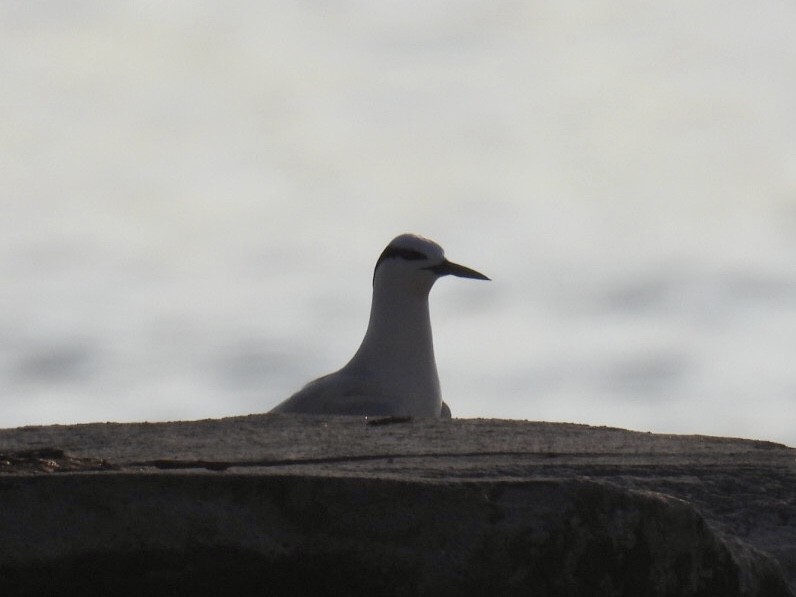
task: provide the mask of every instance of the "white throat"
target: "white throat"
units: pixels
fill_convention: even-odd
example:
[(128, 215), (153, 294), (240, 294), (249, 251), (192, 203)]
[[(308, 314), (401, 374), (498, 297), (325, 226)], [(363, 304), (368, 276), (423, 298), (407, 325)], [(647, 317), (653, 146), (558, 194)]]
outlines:
[(428, 293), (433, 282), (430, 276), (428, 286), (409, 288), (400, 285), (399, 281), (377, 276), (374, 282), (373, 294), (369, 324), (362, 344), (352, 359), (344, 369), (365, 377), (379, 387), (380, 392), (402, 402), (400, 410), (411, 416), (439, 416), (441, 405), (441, 393), (434, 355), (432, 333), (429, 314)]

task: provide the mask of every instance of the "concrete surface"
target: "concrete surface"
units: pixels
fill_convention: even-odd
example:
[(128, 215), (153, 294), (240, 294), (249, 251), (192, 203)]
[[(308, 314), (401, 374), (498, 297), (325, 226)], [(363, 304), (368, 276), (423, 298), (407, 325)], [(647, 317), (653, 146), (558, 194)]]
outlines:
[(89, 594), (240, 594), (326, 594), (344, 584), (349, 594), (533, 595), (792, 595), (796, 584), (796, 450), (769, 442), (697, 436), (660, 435), (578, 425), (494, 420), (458, 420), (254, 415), (227, 419), (189, 422), (30, 427), (0, 431), (0, 579), (6, 595)]

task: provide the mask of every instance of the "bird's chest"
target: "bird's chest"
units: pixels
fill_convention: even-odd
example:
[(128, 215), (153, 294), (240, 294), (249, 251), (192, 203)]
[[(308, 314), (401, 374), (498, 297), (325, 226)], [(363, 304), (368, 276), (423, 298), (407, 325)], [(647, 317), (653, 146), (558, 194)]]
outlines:
[(374, 380), (380, 387), (382, 392), (397, 402), (401, 403), (407, 413), (418, 416), (436, 416), (441, 406), (441, 396), (439, 380), (434, 360), (422, 362), (411, 361), (400, 363), (384, 363), (374, 374)]

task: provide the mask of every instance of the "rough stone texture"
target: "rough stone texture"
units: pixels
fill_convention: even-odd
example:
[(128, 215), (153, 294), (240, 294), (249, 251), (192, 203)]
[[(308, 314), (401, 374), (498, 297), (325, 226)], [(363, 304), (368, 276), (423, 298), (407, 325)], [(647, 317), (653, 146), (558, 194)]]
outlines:
[(439, 595), (755, 595), (770, 597), (792, 595), (796, 580), (796, 450), (766, 442), (695, 436), (658, 435), (576, 425), (487, 420), (422, 420), (258, 415), (220, 420), (156, 424), (103, 424), (0, 429), (0, 592), (4, 595), (91, 594), (101, 595), (324, 594), (344, 585), (348, 594)]

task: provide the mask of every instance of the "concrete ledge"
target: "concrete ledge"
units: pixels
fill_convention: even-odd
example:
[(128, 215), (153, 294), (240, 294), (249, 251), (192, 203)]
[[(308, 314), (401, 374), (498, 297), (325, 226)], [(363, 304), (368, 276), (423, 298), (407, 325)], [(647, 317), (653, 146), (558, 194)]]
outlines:
[(665, 436), (575, 425), (486, 420), (428, 420), (335, 418), (261, 415), (220, 420), (156, 424), (55, 426), (0, 430), (0, 575), (5, 595), (89, 594), (210, 595), (223, 590), (229, 594), (325, 594), (343, 586), (348, 594), (512, 595), (792, 595), (796, 572), (796, 450), (770, 443), (694, 436)]

